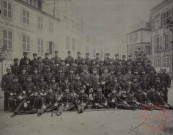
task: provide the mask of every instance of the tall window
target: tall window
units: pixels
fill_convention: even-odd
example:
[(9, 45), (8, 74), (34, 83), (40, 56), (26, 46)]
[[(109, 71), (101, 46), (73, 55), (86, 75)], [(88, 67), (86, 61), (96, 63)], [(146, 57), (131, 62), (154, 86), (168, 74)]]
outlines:
[(48, 48), (48, 52), (49, 54), (53, 54), (53, 47), (54, 49), (53, 42), (51, 41), (49, 41)]
[(163, 59), (163, 67), (169, 67), (170, 65), (170, 57), (168, 56), (164, 56)]
[(23, 51), (29, 52), (30, 50), (30, 37), (26, 35), (22, 35), (22, 39)]
[(160, 67), (161, 62), (161, 58), (160, 57), (156, 57), (155, 60), (155, 67)]
[(5, 0), (3, 2), (3, 13), (4, 17), (11, 19), (12, 17), (12, 4), (9, 2)]
[(155, 39), (155, 52), (158, 52), (159, 50), (159, 36), (156, 36)]
[(30, 14), (29, 16), (29, 11), (26, 11), (24, 8), (23, 11), (23, 23), (29, 25), (29, 18)]
[(12, 49), (12, 32), (7, 30), (3, 30), (3, 45), (4, 49)]
[(38, 28), (41, 29), (43, 28), (43, 18), (39, 16), (38, 17)]
[(38, 39), (37, 43), (38, 41), (38, 53), (43, 53), (43, 40), (42, 39)]
[(169, 49), (170, 42), (170, 38), (168, 37), (170, 37), (169, 33), (166, 33), (164, 36), (164, 43), (165, 49), (164, 47), (165, 50)]
[(72, 50), (75, 50), (76, 49), (75, 44), (75, 39), (73, 37), (72, 42)]

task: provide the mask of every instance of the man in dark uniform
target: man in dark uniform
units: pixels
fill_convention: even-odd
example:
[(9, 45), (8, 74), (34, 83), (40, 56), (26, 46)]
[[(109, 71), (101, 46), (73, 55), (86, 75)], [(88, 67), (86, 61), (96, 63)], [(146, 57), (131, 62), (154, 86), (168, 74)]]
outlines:
[(125, 70), (125, 74), (127, 74), (130, 69), (131, 73), (133, 73), (134, 67), (128, 59), (126, 62)]
[(38, 69), (38, 73), (44, 73), (45, 69), (45, 64), (42, 62), (42, 58), (40, 57), (38, 57), (38, 63), (37, 67)]
[(32, 68), (38, 67), (37, 66), (38, 64), (37, 53), (33, 53), (33, 60), (31, 60), (31, 63), (30, 61)]
[(73, 64), (74, 63), (74, 59), (71, 55), (71, 51), (68, 51), (68, 55), (65, 60), (65, 64), (68, 66)]
[(100, 77), (98, 73), (96, 68), (93, 69), (93, 75), (92, 73), (90, 77), (91, 85), (92, 89), (93, 87), (93, 92), (96, 92), (98, 87), (100, 86)]
[(68, 71), (68, 67), (65, 65), (65, 61), (63, 60), (61, 60), (61, 64), (59, 68), (60, 70), (61, 68), (62, 72), (66, 74)]
[(77, 107), (78, 113), (83, 113), (84, 109), (86, 109), (88, 102), (89, 98), (88, 100), (88, 95), (85, 93), (86, 87), (85, 85), (82, 85), (79, 91), (80, 91), (78, 94), (76, 101), (76, 105)]
[(112, 87), (111, 89), (111, 93), (108, 94), (108, 99), (107, 97), (109, 106), (111, 108), (117, 109), (118, 104), (117, 95), (117, 91), (115, 87)]
[(115, 56), (114, 65), (117, 66), (118, 64), (119, 58), (119, 54), (115, 54)]
[(45, 99), (42, 104), (42, 108), (40, 109), (38, 109), (37, 114), (37, 116), (41, 116), (44, 112), (49, 112), (55, 110), (59, 109), (58, 108), (58, 104), (56, 96), (53, 92), (53, 89), (51, 88), (49, 88), (47, 95), (46, 94)]
[(64, 91), (64, 93), (62, 93), (58, 99), (59, 103), (60, 104), (56, 113), (58, 116), (62, 114), (63, 111), (66, 111), (73, 110), (75, 106), (75, 98), (73, 94), (69, 92), (71, 91), (70, 90), (67, 86)]
[(25, 68), (26, 70), (26, 74), (29, 74), (27, 75), (31, 74), (32, 70), (32, 67), (29, 63), (29, 59), (26, 59), (25, 61), (25, 65), (21, 66), (21, 68)]
[(75, 79), (75, 75), (74, 72), (72, 68), (71, 69), (70, 67), (69, 72), (67, 76), (68, 79), (71, 84)]
[(89, 53), (86, 53), (86, 56), (85, 61), (86, 65), (90, 66), (91, 62), (91, 59), (89, 57)]
[(88, 71), (88, 67), (85, 67), (83, 71), (80, 75), (80, 79), (83, 85), (84, 84), (86, 87), (86, 93), (89, 94), (89, 90), (91, 86), (90, 73)]
[(102, 91), (101, 87), (98, 87), (97, 90), (98, 91), (93, 94), (93, 107), (97, 109), (99, 109), (104, 108), (108, 106), (107, 100), (102, 92)]
[(103, 62), (101, 59), (100, 64), (98, 68), (99, 70), (99, 75), (103, 74), (104, 73), (104, 69), (107, 68), (104, 64), (104, 60)]
[(22, 96), (23, 90), (19, 82), (18, 83), (18, 79), (15, 75), (13, 78), (13, 82), (7, 86), (7, 91), (9, 95), (8, 99), (9, 103), (9, 108), (11, 111), (15, 111), (14, 110), (17, 106), (22, 100)]
[(33, 70), (33, 74), (30, 76), (32, 76), (32, 80), (36, 86), (39, 82), (40, 78), (40, 74), (38, 74), (38, 69), (35, 67)]
[(95, 59), (96, 65), (99, 65), (101, 60), (99, 54), (100, 53), (96, 53), (96, 58)]
[(8, 109), (8, 98), (9, 96), (7, 90), (7, 86), (12, 83), (13, 79), (13, 77), (16, 75), (12, 74), (12, 72), (11, 67), (7, 67), (6, 72), (7, 70), (7, 74), (6, 74), (2, 76), (2, 80), (1, 87), (3, 92), (4, 90), (4, 111), (7, 111)]
[(55, 64), (55, 61), (52, 57), (51, 62), (50, 66), (49, 66), (52, 73), (55, 74), (57, 73), (59, 66), (59, 64)]
[(125, 61), (126, 55), (122, 55), (122, 65), (126, 65), (126, 59)]
[(11, 66), (12, 72), (14, 75), (19, 75), (20, 71), (19, 60), (18, 58), (14, 58), (14, 64)]
[(125, 65), (123, 65), (121, 60), (118, 60), (118, 64), (116, 65), (116, 69), (117, 71), (121, 71), (122, 75), (126, 74), (125, 73)]
[(53, 93), (57, 96), (61, 94), (61, 89), (59, 83), (57, 82), (56, 81), (55, 77), (53, 77), (52, 76), (51, 81), (48, 85), (48, 88), (53, 90)]
[(83, 86), (81, 81), (80, 78), (79, 74), (76, 74), (75, 76), (75, 80), (74, 78), (71, 84), (71, 89), (72, 93), (76, 93), (78, 95), (80, 91), (82, 86)]
[(64, 80), (61, 84), (62, 93), (63, 91), (64, 93), (65, 89), (69, 89), (69, 91), (71, 87), (71, 83), (69, 82), (68, 78), (64, 78)]
[(113, 61), (110, 57), (110, 53), (107, 53), (106, 55), (106, 59), (104, 61), (104, 65), (108, 66), (111, 60), (113, 63)]
[(45, 53), (45, 58), (42, 60), (45, 65), (49, 66), (51, 64), (51, 60), (48, 58), (49, 54), (50, 53)]
[(21, 67), (21, 74), (18, 75), (19, 82), (22, 86), (23, 88), (24, 82), (26, 82), (28, 74), (27, 75), (26, 70), (24, 66), (22, 69)]
[(53, 58), (55, 62), (55, 64), (56, 64), (60, 65), (61, 61), (61, 59), (58, 55), (58, 51), (55, 51), (55, 57), (53, 57)]
[(75, 59), (75, 63), (78, 65), (82, 64), (83, 57), (82, 59), (81, 54), (80, 52), (77, 52), (77, 58)]
[(152, 65), (151, 67), (151, 61), (149, 60), (148, 59), (147, 64), (145, 68), (147, 74), (150, 74), (150, 71), (153, 70), (154, 72), (155, 73), (156, 73), (155, 69)]
[(25, 65), (26, 58), (27, 59), (28, 59), (30, 63), (30, 59), (28, 57), (28, 53), (27, 52), (23, 52), (24, 59), (23, 57), (20, 61), (20, 66)]
[(155, 83), (157, 76), (154, 70), (151, 70), (149, 76), (149, 80), (150, 86), (153, 86)]
[(53, 75), (50, 70), (50, 67), (48, 66), (45, 73), (44, 74), (44, 79), (48, 84), (50, 82), (52, 77), (53, 77)]
[(139, 90), (141, 90), (141, 86), (139, 82), (138, 83), (138, 78), (137, 77), (133, 77), (133, 81), (131, 85), (131, 91), (130, 89), (131, 93), (134, 93), (138, 91)]
[(60, 68), (58, 72), (55, 77), (56, 77), (56, 81), (61, 85), (61, 84), (64, 80), (65, 76), (65, 73), (61, 71), (63, 70)]
[(168, 102), (168, 88), (170, 88), (171, 84), (171, 80), (170, 76), (166, 73), (165, 69), (162, 69), (160, 74), (158, 75), (162, 84), (163, 84), (165, 90), (164, 93), (164, 100), (167, 104)]
[(99, 72), (99, 65), (96, 65), (96, 62), (94, 58), (91, 62), (91, 64), (89, 68), (89, 71), (92, 75), (93, 69), (97, 69), (98, 74)]

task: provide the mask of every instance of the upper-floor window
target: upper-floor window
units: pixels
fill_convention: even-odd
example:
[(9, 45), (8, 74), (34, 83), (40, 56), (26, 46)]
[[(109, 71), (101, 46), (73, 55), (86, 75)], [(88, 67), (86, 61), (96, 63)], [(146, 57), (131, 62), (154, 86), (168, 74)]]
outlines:
[(160, 49), (159, 44), (159, 36), (156, 36), (155, 38), (154, 47), (155, 45), (154, 49), (155, 47), (155, 52), (158, 52), (160, 50), (159, 47)]
[(167, 50), (170, 48), (170, 34), (169, 33), (165, 33), (164, 36), (164, 49)]
[(26, 11), (24, 8), (23, 10), (23, 14), (22, 12), (23, 19), (23, 23), (29, 25), (29, 21), (30, 17), (29, 11)]
[(10, 19), (12, 18), (12, 6), (11, 2), (4, 0), (3, 3), (3, 16)]
[(22, 48), (23, 46), (23, 51), (29, 52), (30, 50), (30, 37), (28, 35), (24, 35), (23, 33), (22, 38), (22, 46), (23, 44)]
[(38, 16), (38, 28), (41, 29), (43, 28), (43, 17)]
[(7, 30), (3, 30), (3, 48), (6, 49), (12, 49), (12, 31)]
[(39, 39), (37, 40), (38, 44), (38, 53), (41, 53), (42, 55), (43, 51), (43, 40), (41, 39)]

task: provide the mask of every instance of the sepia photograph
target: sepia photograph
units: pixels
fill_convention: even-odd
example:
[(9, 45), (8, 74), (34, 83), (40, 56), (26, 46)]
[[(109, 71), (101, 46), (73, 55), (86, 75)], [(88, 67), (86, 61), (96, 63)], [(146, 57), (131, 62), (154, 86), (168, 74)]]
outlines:
[(0, 0), (0, 135), (173, 135), (173, 0)]

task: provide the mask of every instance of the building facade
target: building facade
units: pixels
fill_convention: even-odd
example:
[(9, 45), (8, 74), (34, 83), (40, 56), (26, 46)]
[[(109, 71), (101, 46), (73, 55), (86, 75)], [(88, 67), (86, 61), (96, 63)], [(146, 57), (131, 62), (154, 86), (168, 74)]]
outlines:
[(151, 10), (151, 17), (152, 35), (152, 46), (153, 64), (158, 72), (161, 69), (166, 69), (167, 72), (171, 75), (173, 75), (173, 45), (171, 41), (173, 40), (173, 36), (171, 31), (165, 28), (165, 27), (167, 24), (167, 19), (170, 18), (168, 17), (173, 18), (173, 1), (171, 0), (164, 0), (156, 6)]
[[(19, 58), (19, 59), (23, 57), (23, 52), (28, 52), (31, 59), (33, 53), (37, 53), (39, 57), (40, 55), (42, 58), (47, 51), (50, 56), (48, 57), (54, 57), (54, 51), (59, 51), (61, 57), (64, 58), (67, 56), (67, 51), (70, 50), (72, 51), (72, 54), (76, 56), (76, 52), (82, 50), (81, 44), (79, 40), (81, 35), (78, 25), (77, 26), (74, 22), (73, 25), (69, 25), (69, 21), (63, 20), (63, 15), (59, 16), (63, 12), (59, 12), (58, 16), (55, 16), (56, 13), (52, 15), (44, 10), (45, 4), (47, 4), (46, 1), (40, 0), (0, 0), (0, 8), (1, 12), (0, 17), (0, 77), (6, 73), (6, 67), (13, 63), (13, 58)], [(76, 30), (72, 29), (74, 24), (76, 26)]]
[(134, 27), (133, 31), (127, 34), (127, 55), (132, 55), (133, 59), (135, 56), (135, 49), (136, 51), (138, 47), (142, 47), (141, 48), (150, 59), (151, 59), (151, 54), (152, 50), (151, 43), (151, 31), (149, 23), (141, 22), (143, 23), (139, 22), (141, 23), (135, 27)]

